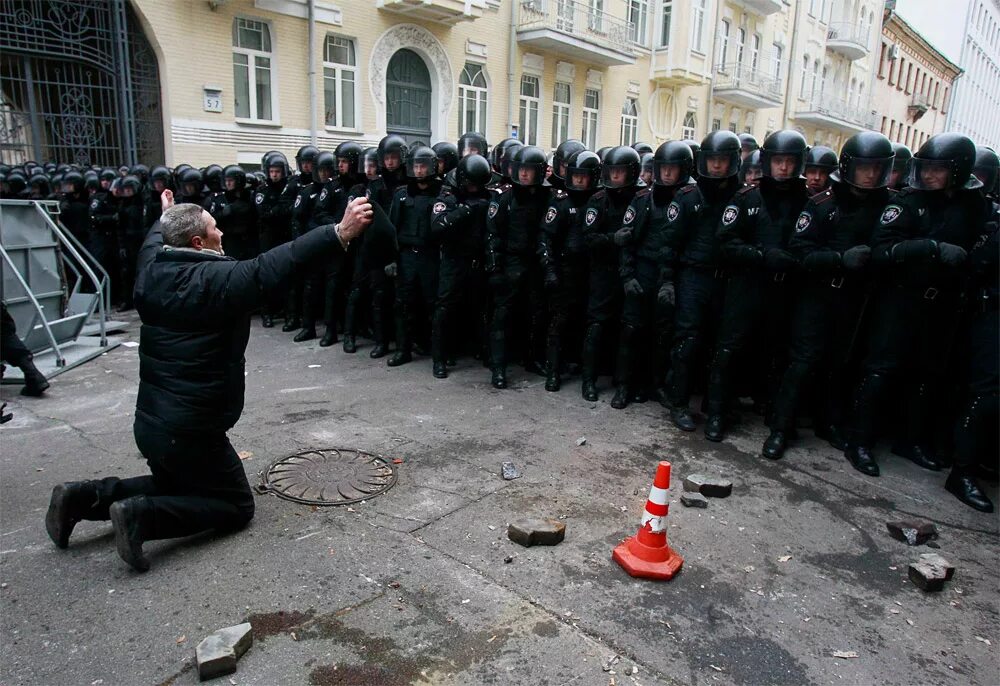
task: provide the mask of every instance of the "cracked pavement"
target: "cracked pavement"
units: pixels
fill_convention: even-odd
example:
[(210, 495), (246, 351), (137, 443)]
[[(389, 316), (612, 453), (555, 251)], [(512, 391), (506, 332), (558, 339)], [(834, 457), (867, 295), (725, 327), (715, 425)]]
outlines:
[[(206, 634), (248, 619), (254, 626), (255, 642), (231, 678), (236, 684), (870, 684), (999, 684), (1000, 600), (997, 517), (965, 508), (943, 490), (944, 473), (929, 473), (880, 450), (883, 477), (871, 480), (850, 469), (843, 457), (804, 431), (803, 440), (776, 464), (757, 457), (766, 430), (756, 421), (740, 426), (720, 445), (675, 430), (655, 402), (613, 411), (606, 377), (600, 402), (582, 401), (576, 379), (554, 394), (543, 391), (543, 379), (512, 368), (510, 390), (495, 391), (479, 362), (463, 359), (447, 381), (433, 379), (426, 357), (394, 370), (369, 359), (367, 341), (354, 356), (255, 325), (247, 355), (246, 410), (229, 437), (237, 450), (253, 453), (244, 463), (252, 484), (272, 460), (309, 448), (347, 446), (400, 458), (398, 483), (386, 494), (350, 507), (314, 508), (261, 494), (253, 524), (240, 534), (147, 543), (152, 571), (136, 575), (117, 557), (107, 523), (79, 523), (67, 551), (56, 550), (45, 534), (43, 519), (52, 485), (67, 480), (144, 472), (130, 431), (138, 377), (137, 348), (124, 346), (55, 378), (46, 399), (22, 399), (11, 385), (1, 390), (16, 418), (0, 430), (3, 496), (0, 500), (0, 682), (7, 684), (195, 684), (194, 647)], [(673, 462), (669, 542), (685, 559), (683, 571), (670, 583), (632, 580), (611, 559), (612, 548), (635, 532), (658, 459)], [(907, 565), (925, 551), (890, 538), (884, 522), (908, 518), (930, 520), (939, 527), (938, 551), (958, 568), (942, 593), (924, 594), (907, 580)], [(555, 547), (522, 548), (506, 539), (506, 524), (522, 517), (558, 517), (567, 524), (566, 541)], [(699, 510), (679, 504), (682, 477), (697, 470), (733, 479), (733, 495)], [(514, 482), (500, 479), (501, 462), (511, 460), (524, 474)], [(134, 317), (124, 338), (139, 339)]]

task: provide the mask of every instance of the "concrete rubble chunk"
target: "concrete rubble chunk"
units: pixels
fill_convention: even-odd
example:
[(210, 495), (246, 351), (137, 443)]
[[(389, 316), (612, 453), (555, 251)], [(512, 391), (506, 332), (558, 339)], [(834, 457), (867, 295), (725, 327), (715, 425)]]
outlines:
[(721, 498), (728, 497), (732, 491), (732, 482), (721, 477), (717, 477), (703, 474), (691, 474), (684, 478), (683, 485), (684, 490), (688, 492), (697, 492), (706, 497)]
[(509, 461), (502, 462), (502, 478), (505, 480), (513, 480), (521, 477), (522, 474), (514, 463)]
[(537, 545), (556, 545), (563, 541), (565, 536), (565, 523), (552, 519), (527, 519), (509, 524), (508, 533), (508, 538), (512, 541), (526, 547)]
[(687, 507), (706, 508), (708, 507), (708, 501), (706, 497), (697, 492), (685, 492), (680, 495), (680, 500), (683, 505)]
[(898, 521), (885, 523), (891, 536), (896, 539), (905, 542), (911, 546), (919, 546), (937, 538), (938, 533), (933, 523), (914, 521)]
[(237, 660), (249, 649), (253, 641), (252, 628), (250, 623), (244, 623), (216, 631), (205, 638), (196, 646), (196, 655), (200, 680), (205, 680), (235, 672)]
[(926, 553), (920, 555), (920, 559), (916, 562), (910, 564), (908, 570), (909, 579), (920, 588), (927, 592), (936, 592), (942, 590), (945, 582), (952, 578), (956, 568), (937, 553)]

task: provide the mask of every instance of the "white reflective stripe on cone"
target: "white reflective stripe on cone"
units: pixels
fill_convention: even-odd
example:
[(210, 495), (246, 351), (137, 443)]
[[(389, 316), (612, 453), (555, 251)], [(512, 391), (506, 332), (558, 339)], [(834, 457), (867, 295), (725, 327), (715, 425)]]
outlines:
[(652, 485), (648, 499), (654, 503), (662, 505), (666, 505), (668, 502), (668, 490), (653, 486)]
[(645, 511), (639, 527), (644, 529), (648, 521), (650, 525), (650, 529), (652, 533), (660, 533), (665, 531), (666, 527), (666, 517), (654, 515)]

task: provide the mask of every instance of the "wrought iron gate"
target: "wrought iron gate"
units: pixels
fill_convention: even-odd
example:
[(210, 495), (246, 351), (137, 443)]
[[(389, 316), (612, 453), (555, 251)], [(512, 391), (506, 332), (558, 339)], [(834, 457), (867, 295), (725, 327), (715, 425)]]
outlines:
[(430, 123), (432, 94), (431, 78), (426, 65), (419, 55), (408, 49), (400, 49), (391, 58), (387, 69), (386, 84), (387, 119), (387, 132), (402, 135), (410, 145), (418, 141), (428, 145), (431, 137)]
[(103, 165), (163, 163), (164, 151), (157, 61), (128, 0), (0, 0), (0, 163), (16, 164), (29, 160)]

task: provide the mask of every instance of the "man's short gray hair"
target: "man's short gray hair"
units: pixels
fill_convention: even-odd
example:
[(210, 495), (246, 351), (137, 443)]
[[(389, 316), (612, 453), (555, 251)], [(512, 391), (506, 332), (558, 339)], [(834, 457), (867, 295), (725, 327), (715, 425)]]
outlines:
[(201, 206), (193, 203), (182, 203), (172, 206), (163, 212), (160, 219), (161, 228), (164, 244), (176, 248), (191, 246), (191, 239), (196, 236), (207, 237), (207, 225), (203, 215), (204, 210)]

